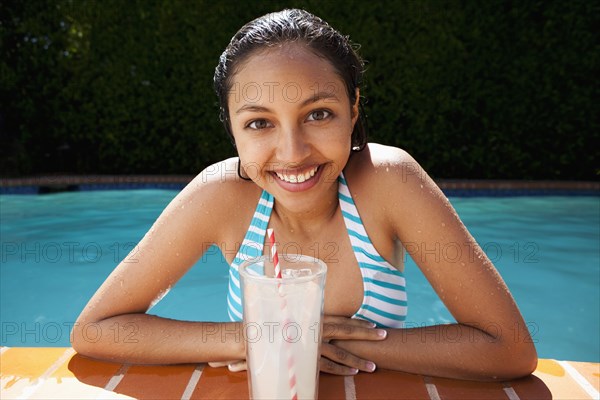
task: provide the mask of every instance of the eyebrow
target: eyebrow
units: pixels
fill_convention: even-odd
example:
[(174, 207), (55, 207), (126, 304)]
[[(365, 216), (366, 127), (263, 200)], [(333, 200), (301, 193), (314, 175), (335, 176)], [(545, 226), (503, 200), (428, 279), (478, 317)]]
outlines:
[(330, 92), (322, 91), (317, 93), (313, 96), (305, 100), (302, 104), (302, 106), (305, 106), (311, 103), (314, 103), (323, 100), (334, 100), (339, 101), (338, 97), (332, 92)]
[[(334, 93), (322, 91), (317, 93), (313, 96), (308, 98), (301, 103), (301, 108), (309, 104), (324, 100), (332, 100), (339, 101), (338, 97)], [(235, 113), (239, 114), (243, 112), (268, 112), (271, 110), (268, 108), (263, 106), (251, 104), (246, 104), (237, 109)]]
[(237, 110), (236, 109), (236, 114), (239, 114), (246, 111), (253, 112), (268, 112), (269, 110), (268, 108), (261, 106), (253, 105), (249, 104), (245, 104)]

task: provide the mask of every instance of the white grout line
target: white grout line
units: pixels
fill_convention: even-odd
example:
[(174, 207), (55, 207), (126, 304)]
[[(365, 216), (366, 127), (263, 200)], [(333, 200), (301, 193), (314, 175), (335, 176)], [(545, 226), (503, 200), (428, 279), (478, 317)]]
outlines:
[(351, 376), (345, 376), (344, 379), (345, 399), (348, 400), (356, 400), (356, 391), (354, 379), (354, 376), (350, 375)]
[(572, 365), (565, 361), (557, 361), (567, 372), (580, 386), (592, 399), (600, 399), (600, 393), (589, 383), (587, 379), (580, 374)]
[(11, 348), (9, 347), (3, 347), (1, 348), (0, 349), (0, 355), (1, 355), (9, 349)]
[(187, 400), (191, 399), (192, 394), (198, 383), (202, 374), (203, 368), (204, 368), (204, 364), (197, 365), (192, 374), (184, 391), (182, 395), (181, 400)]
[(503, 388), (503, 389), (509, 400), (520, 400), (520, 398), (513, 388), (509, 383), (504, 383)]
[(441, 398), (437, 390), (437, 388), (434, 384), (430, 382), (430, 378), (428, 377), (424, 377), (425, 386), (429, 396), (430, 400), (441, 400)]
[(18, 398), (23, 399), (28, 399), (49, 377), (69, 359), (76, 353), (72, 348), (68, 348), (41, 376), (33, 381), (31, 385), (28, 386), (24, 389), (22, 395)]
[(122, 364), (120, 368), (115, 375), (114, 374), (106, 385), (105, 384), (104, 390), (110, 391), (114, 391), (114, 390), (121, 381), (129, 368), (129, 364)]

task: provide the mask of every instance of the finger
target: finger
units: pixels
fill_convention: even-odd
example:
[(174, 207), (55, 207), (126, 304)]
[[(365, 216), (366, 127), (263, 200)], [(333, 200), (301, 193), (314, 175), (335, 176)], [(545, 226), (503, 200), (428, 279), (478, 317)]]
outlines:
[(207, 364), (211, 367), (216, 368), (227, 366), (234, 361), (222, 361), (220, 362), (210, 362)]
[(326, 372), (344, 375), (349, 375), (356, 374), (359, 370), (367, 372), (372, 372), (376, 369), (376, 365), (372, 362), (358, 357), (347, 351), (341, 348), (331, 344), (323, 343), (321, 349), (322, 358), (321, 361), (321, 366), (325, 369), (322, 371)]
[(325, 323), (323, 326), (323, 331), (322, 336), (325, 341), (335, 339), (358, 340), (382, 340), (387, 337), (387, 333), (384, 329), (368, 328), (347, 323)]
[(358, 373), (358, 369), (345, 366), (336, 363), (324, 357), (321, 357), (319, 367), (321, 372), (337, 375), (342, 375), (346, 376), (355, 375)]
[(245, 371), (247, 368), (246, 360), (240, 360), (242, 361), (237, 361), (229, 364), (228, 367), (229, 371), (234, 372), (236, 372)]
[(358, 318), (351, 318), (340, 316), (336, 316), (328, 315), (324, 317), (323, 322), (326, 323), (342, 324), (346, 323), (355, 326), (367, 328), (375, 328), (377, 324)]

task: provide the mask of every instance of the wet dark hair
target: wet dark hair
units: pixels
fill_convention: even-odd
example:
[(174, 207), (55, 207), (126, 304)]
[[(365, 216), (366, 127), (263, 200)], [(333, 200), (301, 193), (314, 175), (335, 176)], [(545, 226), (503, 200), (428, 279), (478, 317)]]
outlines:
[[(287, 9), (282, 11), (264, 15), (246, 24), (234, 35), (229, 44), (221, 56), (214, 75), (214, 88), (219, 100), (220, 110), (220, 118), (229, 137), (233, 141), (228, 105), (228, 96), (233, 84), (232, 79), (241, 64), (245, 61), (255, 52), (269, 47), (292, 42), (302, 44), (319, 56), (328, 60), (332, 65), (345, 84), (351, 105), (356, 104), (356, 89), (361, 87), (364, 69), (364, 63), (347, 36), (344, 36), (320, 18), (306, 11), (297, 9)], [(352, 151), (359, 151), (365, 148), (367, 141), (367, 132), (362, 103), (362, 99), (359, 99), (359, 117), (352, 133)]]

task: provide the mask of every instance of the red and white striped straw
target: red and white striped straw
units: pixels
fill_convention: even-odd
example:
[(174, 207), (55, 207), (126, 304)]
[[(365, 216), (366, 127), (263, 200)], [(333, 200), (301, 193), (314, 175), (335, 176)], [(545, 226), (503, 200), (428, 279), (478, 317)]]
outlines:
[(279, 279), (282, 278), (281, 272), (278, 255), (275, 238), (273, 229), (268, 228), (270, 229), (267, 229), (267, 233), (269, 241), (271, 248), (271, 256), (273, 261), (274, 269), (274, 277)]
[[(288, 378), (290, 390), (290, 398), (293, 400), (298, 400), (296, 385), (295, 363), (291, 349), (291, 343), (288, 339), (290, 338), (285, 338), (287, 354), (287, 358)], [(267, 229), (267, 233), (271, 248), (271, 254), (273, 261), (275, 278), (281, 279), (282, 275), (280, 266), (274, 233), (273, 229)], [(287, 302), (283, 294), (282, 285), (278, 284), (278, 290), (281, 297), (282, 295), (282, 301), (281, 308), (284, 315), (284, 324), (283, 328), (286, 329), (291, 322), (288, 316)]]

